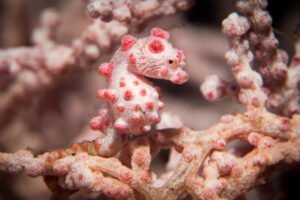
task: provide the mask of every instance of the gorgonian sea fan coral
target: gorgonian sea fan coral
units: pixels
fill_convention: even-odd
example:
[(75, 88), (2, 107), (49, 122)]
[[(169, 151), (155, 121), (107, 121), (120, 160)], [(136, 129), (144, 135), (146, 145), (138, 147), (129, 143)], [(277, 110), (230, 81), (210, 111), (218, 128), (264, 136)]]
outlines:
[[(99, 73), (106, 77), (109, 88), (98, 91), (96, 96), (109, 102), (90, 123), (91, 128), (103, 132), (104, 136), (92, 141), (85, 141), (66, 148), (47, 152), (37, 155), (28, 150), (21, 150), (15, 153), (0, 153), (0, 169), (5, 172), (14, 173), (24, 172), (33, 177), (42, 176), (49, 187), (55, 193), (63, 193), (69, 195), (79, 189), (105, 195), (110, 198), (119, 199), (142, 199), (163, 200), (186, 199), (235, 199), (262, 182), (269, 167), (282, 162), (300, 162), (300, 139), (299, 92), (297, 85), (300, 79), (299, 36), (296, 45), (296, 52), (289, 67), (286, 53), (278, 47), (278, 42), (273, 33), (270, 14), (266, 11), (267, 0), (241, 0), (236, 3), (238, 11), (229, 15), (222, 23), (222, 30), (229, 43), (229, 49), (225, 55), (225, 59), (233, 74), (234, 82), (226, 81), (215, 75), (208, 76), (201, 87), (204, 97), (210, 101), (233, 95), (237, 101), (245, 107), (245, 112), (225, 115), (216, 124), (206, 130), (196, 131), (186, 128), (178, 128), (178, 120), (173, 120), (169, 117), (149, 133), (149, 127), (159, 122), (159, 111), (163, 104), (159, 101), (159, 93), (145, 77), (165, 79), (177, 84), (185, 83), (188, 75), (182, 69), (186, 58), (183, 52), (172, 47), (168, 40), (169, 34), (161, 29), (153, 28), (150, 36), (142, 39), (136, 39), (132, 36), (124, 36), (121, 40), (121, 46), (109, 62), (99, 66)], [(159, 1), (142, 2), (133, 7), (134, 1), (119, 1), (127, 4), (122, 5), (117, 2), (92, 0), (87, 2), (95, 15), (110, 20), (109, 16), (120, 21), (127, 21), (119, 12), (126, 10), (132, 20), (144, 19), (135, 11), (141, 6), (155, 7)], [(151, 168), (151, 163), (162, 149), (171, 149), (170, 159), (163, 174), (158, 175)], [(237, 139), (245, 142), (252, 147), (244, 155), (238, 148), (227, 144)], [(170, 8), (175, 8), (182, 1), (171, 0), (163, 4)], [(145, 18), (150, 12), (146, 12)]]

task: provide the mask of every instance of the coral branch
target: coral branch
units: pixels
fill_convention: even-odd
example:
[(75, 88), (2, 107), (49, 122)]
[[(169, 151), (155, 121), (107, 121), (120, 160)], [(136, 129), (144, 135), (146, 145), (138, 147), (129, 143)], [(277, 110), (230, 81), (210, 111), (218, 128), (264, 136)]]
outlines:
[(91, 17), (95, 18), (99, 17), (105, 21), (109, 21), (113, 19), (118, 21), (130, 23), (135, 24), (140, 24), (145, 21), (149, 19), (154, 17), (168, 15), (176, 13), (176, 12), (185, 10), (192, 5), (192, 1), (180, 0), (172, 0), (162, 1), (154, 0), (148, 1), (120, 0), (116, 1), (110, 0), (85, 0), (86, 4), (87, 11)]
[(253, 45), (255, 57), (260, 63), (260, 70), (264, 79), (264, 85), (268, 87), (269, 89), (274, 90), (274, 88), (283, 86), (286, 80), (287, 76), (287, 64), (288, 60), (286, 52), (278, 48), (279, 44), (278, 40), (275, 37), (272, 28), (272, 20), (270, 15), (265, 9), (267, 5), (267, 1), (262, 1), (258, 2), (254, 0), (249, 1), (238, 1), (237, 6), (238, 11), (242, 13), (247, 19), (251, 25), (251, 29), (249, 35), (249, 42)]

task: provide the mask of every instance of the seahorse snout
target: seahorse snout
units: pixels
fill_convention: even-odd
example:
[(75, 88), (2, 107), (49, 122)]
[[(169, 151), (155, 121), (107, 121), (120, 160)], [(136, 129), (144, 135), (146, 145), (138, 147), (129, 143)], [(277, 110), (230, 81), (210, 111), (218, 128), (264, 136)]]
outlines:
[(178, 71), (172, 74), (174, 75), (171, 76), (171, 80), (170, 78), (171, 82), (172, 82), (176, 84), (181, 84), (185, 83), (188, 80), (189, 76), (190, 75), (186, 74), (188, 73), (182, 70)]

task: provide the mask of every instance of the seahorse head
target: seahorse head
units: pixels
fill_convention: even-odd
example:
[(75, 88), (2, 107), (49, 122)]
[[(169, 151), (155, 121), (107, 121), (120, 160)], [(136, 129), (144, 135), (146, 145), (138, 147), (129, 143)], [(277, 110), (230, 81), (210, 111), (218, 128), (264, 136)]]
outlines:
[(148, 37), (140, 39), (136, 39), (129, 35), (123, 37), (121, 41), (122, 45), (120, 50), (128, 52), (126, 54), (128, 61), (128, 69), (134, 73), (148, 77), (160, 79), (165, 79), (170, 81), (176, 84), (182, 84), (188, 80), (188, 75), (183, 69), (185, 65), (186, 58), (185, 53), (181, 50), (174, 48), (169, 40), (169, 33), (159, 28), (153, 28), (151, 31), (151, 35)]

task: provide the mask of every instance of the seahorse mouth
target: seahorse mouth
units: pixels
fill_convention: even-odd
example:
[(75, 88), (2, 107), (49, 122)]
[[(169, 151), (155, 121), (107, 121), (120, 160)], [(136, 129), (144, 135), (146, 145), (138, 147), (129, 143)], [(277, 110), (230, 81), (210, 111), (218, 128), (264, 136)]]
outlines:
[(189, 77), (189, 75), (184, 71), (178, 71), (180, 72), (176, 72), (171, 76), (170, 81), (173, 83), (178, 84), (182, 84), (186, 82), (187, 82), (187, 81)]

